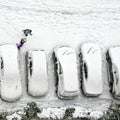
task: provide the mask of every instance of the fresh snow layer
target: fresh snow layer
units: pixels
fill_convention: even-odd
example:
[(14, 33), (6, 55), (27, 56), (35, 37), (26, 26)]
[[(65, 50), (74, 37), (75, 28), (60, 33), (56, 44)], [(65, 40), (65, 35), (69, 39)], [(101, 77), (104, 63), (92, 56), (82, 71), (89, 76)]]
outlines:
[[(66, 114), (65, 113), (66, 110), (69, 109), (73, 108), (73, 107), (65, 108), (67, 107), (53, 108), (47, 107), (49, 108), (43, 108), (41, 113), (37, 113), (38, 118), (43, 119), (50, 119), (48, 118), (55, 119), (63, 119)], [(81, 117), (82, 118), (86, 117), (96, 119), (101, 118), (99, 117), (103, 116), (103, 112), (98, 110), (95, 111), (89, 108), (90, 109), (88, 109), (78, 106), (79, 107), (74, 107), (74, 111), (75, 110), (73, 113), (71, 113), (73, 117), (73, 118), (77, 118)], [(17, 120), (21, 120), (21, 112), (19, 115), (19, 112), (14, 112), (16, 113), (7, 116), (7, 120), (12, 120), (13, 118), (17, 118)], [(22, 114), (24, 114), (23, 112)]]
[(2, 99), (4, 99), (6, 101), (15, 101), (21, 97), (22, 92), (22, 88), (20, 76), (19, 66), (18, 55), (18, 51), (16, 46), (14, 45), (7, 44), (5, 45), (0, 46), (0, 55), (2, 64), (1, 73), (1, 95)]
[(9, 114), (6, 118), (6, 120), (11, 120), (15, 119), (20, 120), (22, 119), (21, 115), (19, 115), (19, 114), (15, 112), (14, 114), (10, 115)]
[[(72, 47), (76, 50), (77, 55), (81, 52), (79, 51), (81, 43), (91, 41), (97, 43), (102, 49), (102, 53), (104, 53), (108, 47), (116, 45), (120, 45), (120, 0), (61, 0), (23, 0), (25, 1), (19, 0), (14, 1), (12, 0), (0, 0), (0, 16), (1, 14), (0, 21), (0, 44), (11, 43), (15, 45), (17, 43), (23, 38), (22, 30), (27, 28), (32, 29), (34, 35), (28, 37), (27, 41), (22, 48), (20, 52), (21, 69), (21, 73), (23, 90), (23, 94), (20, 100), (11, 104), (12, 103), (7, 103), (0, 100), (0, 111), (6, 111), (11, 112), (19, 109), (23, 109), (27, 102), (32, 101), (36, 101), (40, 108), (45, 107), (53, 106), (51, 107), (60, 106), (58, 107), (69, 105), (74, 105), (75, 103), (80, 106), (86, 107), (90, 106), (91, 108), (100, 108), (102, 105), (102, 110), (104, 110), (106, 106), (101, 103), (101, 99), (113, 99), (109, 91), (108, 80), (106, 69), (106, 62), (104, 54), (103, 57), (103, 73), (104, 87), (103, 94), (98, 97), (98, 99), (84, 96), (80, 90), (79, 96), (75, 99), (71, 101), (59, 100), (55, 92), (56, 87), (55, 86), (56, 77), (55, 76), (54, 65), (52, 61), (52, 53), (54, 48), (59, 45), (68, 45)], [(25, 60), (24, 58), (26, 50), (27, 51), (31, 49), (42, 49), (46, 50), (48, 58), (48, 67), (49, 87), (49, 91), (47, 95), (43, 97), (37, 98), (29, 96), (26, 90), (26, 81)], [(90, 103), (89, 99), (94, 102), (94, 107)], [(78, 68), (80, 63), (77, 61)], [(100, 100), (100, 104), (98, 104), (98, 100)], [(84, 103), (86, 100), (87, 104)]]
[(114, 96), (116, 97), (120, 97), (120, 47), (112, 47), (108, 50), (112, 65), (112, 69), (113, 79), (115, 79), (111, 82), (113, 82), (113, 88)]
[(27, 65), (28, 73), (28, 91), (30, 95), (35, 96), (42, 96), (46, 94), (48, 90), (48, 78), (47, 73), (48, 75), (47, 68), (47, 64), (46, 55), (45, 51), (41, 50), (32, 50), (28, 51), (28, 59), (27, 57), (28, 63), (28, 67)]
[(79, 93), (79, 82), (78, 78), (77, 65), (76, 55), (75, 50), (69, 47), (58, 47), (60, 48), (56, 48), (55, 51), (55, 55), (57, 60), (57, 64), (58, 70), (57, 69), (58, 79), (58, 93), (59, 97), (68, 98), (72, 99), (70, 98), (77, 96)]
[[(83, 69), (82, 71), (83, 73), (83, 81), (82, 79), (84, 93), (89, 96), (96, 96), (102, 94), (103, 90), (103, 86), (102, 71), (102, 63), (101, 50), (99, 46), (97, 44), (93, 43), (84, 43), (81, 47), (82, 61), (83, 67), (82, 65)], [(85, 75), (86, 74), (88, 75)]]
[[(41, 118), (45, 118), (48, 119), (46, 118), (59, 119), (63, 119), (65, 115), (65, 112), (67, 108), (63, 107), (59, 107), (61, 108), (44, 108), (42, 112), (40, 113), (38, 113), (38, 117)], [(93, 111), (92, 109), (88, 109), (81, 107), (77, 106), (79, 107), (74, 107), (75, 111), (73, 113), (72, 112), (73, 118), (77, 118), (82, 117), (80, 118), (85, 117), (92, 118), (96, 118), (96, 119), (101, 117), (103, 114), (103, 112), (99, 111), (95, 110), (97, 111)], [(69, 109), (73, 107), (69, 107), (68, 109)], [(87, 114), (91, 113), (90, 114), (90, 115)]]

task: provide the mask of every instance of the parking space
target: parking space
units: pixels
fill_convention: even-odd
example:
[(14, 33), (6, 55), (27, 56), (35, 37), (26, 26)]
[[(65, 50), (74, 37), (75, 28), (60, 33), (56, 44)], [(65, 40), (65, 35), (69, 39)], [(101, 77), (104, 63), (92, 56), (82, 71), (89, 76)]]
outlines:
[(15, 45), (5, 44), (7, 45), (1, 45), (0, 48), (0, 54), (1, 62), (0, 67), (1, 65), (0, 73), (1, 81), (0, 85), (1, 97), (2, 99), (9, 102), (10, 101), (14, 101), (18, 100), (21, 96), (22, 92), (22, 87), (20, 73), (19, 64), (18, 55), (18, 51)]
[(107, 52), (106, 57), (108, 64), (108, 69), (109, 81), (110, 91), (113, 95), (114, 97), (119, 98), (120, 98), (120, 71), (119, 73), (120, 69), (120, 55), (119, 57), (120, 51), (120, 47), (111, 47)]
[[(54, 49), (53, 53), (54, 65), (55, 76), (57, 83), (57, 84), (53, 86), (56, 88), (57, 92), (57, 97), (61, 99), (70, 99), (81, 98), (80, 91), (83, 91), (84, 95), (85, 95), (89, 97), (95, 97), (99, 96), (103, 94), (103, 88), (104, 84), (102, 66), (103, 68), (102, 61), (102, 55), (100, 46), (95, 43), (88, 42), (81, 45), (80, 50), (80, 60), (79, 65), (80, 67), (78, 69), (78, 63), (76, 52), (72, 47), (68, 46), (60, 46)], [(22, 92), (22, 81), (20, 73), (20, 60), (19, 62), (20, 57), (18, 53), (18, 51), (15, 45), (10, 44), (0, 45), (0, 59), (1, 65), (0, 70), (1, 84), (1, 99), (10, 102), (16, 101), (21, 98)], [(49, 96), (49, 89), (51, 89), (49, 86), (50, 80), (49, 80), (47, 55), (45, 51), (36, 49), (37, 50), (29, 50), (26, 54), (25, 64), (26, 66), (26, 89), (29, 95), (33, 96), (33, 98), (38, 96), (40, 100), (44, 96)], [(119, 92), (120, 94), (119, 87), (119, 54), (120, 48), (118, 47), (113, 47), (108, 50), (107, 54), (107, 58), (108, 66), (107, 66), (109, 78), (108, 80), (111, 86), (110, 87), (113, 95), (117, 98), (119, 98)], [(80, 89), (80, 86), (82, 86), (82, 89)], [(80, 71), (80, 75), (79, 73), (78, 71)], [(55, 94), (55, 91), (51, 91), (54, 92)]]
[(27, 78), (28, 84), (27, 82), (28, 92), (29, 94), (35, 97), (38, 97), (46, 95), (48, 90), (48, 78), (47, 63), (47, 58), (46, 54), (44, 50), (31, 50), (27, 52), (26, 57), (27, 57), (26, 60), (27, 67), (26, 65), (27, 71)]
[(81, 56), (81, 72), (82, 78), (81, 76), (82, 80), (82, 87), (84, 94), (86, 94), (88, 96), (97, 96), (103, 93), (103, 86), (102, 69), (102, 59), (101, 50), (99, 46), (97, 44), (93, 43), (83, 43), (85, 44), (81, 45), (80, 58)]
[(77, 62), (75, 50), (69, 47), (62, 46), (64, 47), (59, 47), (54, 50), (54, 55), (56, 56), (54, 56), (56, 61), (55, 62), (56, 66), (57, 76), (58, 76), (57, 79), (58, 83), (57, 88), (57, 92), (59, 97), (65, 99), (71, 99), (78, 96), (79, 92), (79, 82), (78, 77), (77, 66)]

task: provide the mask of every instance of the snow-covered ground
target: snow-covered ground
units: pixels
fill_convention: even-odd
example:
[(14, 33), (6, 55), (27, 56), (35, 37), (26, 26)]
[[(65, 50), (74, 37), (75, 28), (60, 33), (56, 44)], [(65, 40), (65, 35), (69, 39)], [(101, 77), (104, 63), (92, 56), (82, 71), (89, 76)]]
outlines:
[[(89, 107), (92, 109), (96, 108), (97, 109), (101, 109), (97, 106), (100, 106), (102, 102), (97, 102), (101, 99), (113, 99), (109, 91), (107, 75), (105, 55), (106, 49), (111, 46), (119, 46), (120, 44), (120, 1), (118, 0), (73, 0), (30, 0), (15, 0), (17, 1), (9, 0), (1, 0), (0, 3), (0, 44), (10, 43), (14, 44), (18, 43), (23, 36), (21, 30), (28, 28), (33, 30), (33, 35), (29, 37), (27, 42), (22, 49), (20, 53), (21, 65), (22, 82), (23, 88), (23, 94), (20, 100), (14, 103), (7, 103), (1, 100), (0, 101), (0, 111), (13, 111), (21, 109), (25, 106), (27, 102), (31, 101), (35, 101), (39, 107), (49, 107), (70, 106), (71, 103), (83, 107)], [(104, 90), (102, 95), (98, 98), (89, 98), (83, 95), (80, 89), (79, 97), (72, 101), (65, 101), (59, 100), (55, 92), (55, 81), (54, 66), (52, 58), (52, 53), (55, 47), (59, 45), (68, 45), (72, 47), (76, 50), (77, 56), (80, 51), (80, 45), (87, 41), (92, 41), (96, 43), (101, 47), (102, 51), (103, 61), (102, 59), (103, 65), (103, 70)], [(39, 98), (35, 98), (28, 95), (26, 91), (26, 79), (25, 74), (26, 76), (25, 65), (25, 52), (31, 49), (42, 49), (46, 50), (48, 59), (48, 65), (49, 87), (48, 94), (44, 97)], [(98, 103), (93, 106), (89, 103), (89, 99)], [(80, 69), (79, 66), (79, 57), (78, 59), (78, 70)], [(82, 101), (86, 101), (86, 105), (84, 102)], [(105, 108), (105, 104), (102, 108)]]

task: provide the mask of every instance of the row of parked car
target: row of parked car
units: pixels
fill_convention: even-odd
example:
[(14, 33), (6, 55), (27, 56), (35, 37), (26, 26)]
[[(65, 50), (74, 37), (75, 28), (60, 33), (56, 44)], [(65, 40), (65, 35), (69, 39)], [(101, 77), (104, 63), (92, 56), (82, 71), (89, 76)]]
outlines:
[[(101, 48), (96, 44), (94, 43), (85, 43), (81, 46), (80, 55), (80, 76), (78, 73), (78, 67), (77, 62), (76, 53), (74, 49), (68, 46), (64, 46), (58, 47), (54, 50), (53, 55), (54, 60), (55, 64), (55, 69), (57, 82), (56, 85), (58, 97), (62, 99), (72, 99), (78, 96), (79, 95), (80, 85), (80, 81), (81, 81), (82, 85), (82, 89), (85, 95), (90, 96), (97, 96), (101, 95), (103, 91), (102, 64)], [(1, 98), (6, 101), (15, 101), (19, 99), (21, 97), (22, 93), (22, 85), (20, 71), (18, 50), (16, 46), (11, 44), (0, 45), (0, 77), (1, 81), (0, 84)], [(47, 61), (46, 52), (43, 50), (29, 50), (26, 54), (26, 59), (27, 71), (26, 76), (27, 74), (27, 78), (28, 86), (27, 84), (28, 93), (32, 96), (36, 97), (40, 96), (44, 96), (47, 94), (48, 90), (48, 76)], [(109, 81), (112, 94), (117, 98), (119, 98), (120, 96), (120, 58), (119, 54), (120, 52), (120, 47), (113, 47), (108, 50), (106, 56), (109, 74)], [(81, 79), (81, 80), (79, 80), (79, 75)]]

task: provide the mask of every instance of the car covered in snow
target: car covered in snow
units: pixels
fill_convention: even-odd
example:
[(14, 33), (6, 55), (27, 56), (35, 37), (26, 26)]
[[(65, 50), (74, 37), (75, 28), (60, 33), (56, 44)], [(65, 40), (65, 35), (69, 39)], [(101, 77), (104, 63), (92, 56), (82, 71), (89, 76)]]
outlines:
[(1, 81), (0, 85), (1, 85), (0, 89), (1, 93), (1, 98), (6, 101), (10, 102), (18, 100), (21, 96), (22, 92), (22, 86), (20, 74), (19, 65), (19, 61), (18, 50), (16, 46), (17, 45), (8, 44), (4, 44), (6, 45), (1, 45), (0, 48), (0, 73)]
[(29, 50), (26, 55), (27, 68), (27, 72), (28, 86), (28, 93), (32, 96), (33, 96), (37, 97), (46, 95), (46, 94), (48, 90), (48, 79), (47, 64), (46, 52), (43, 50)]
[(82, 89), (85, 95), (90, 96), (97, 96), (101, 94), (102, 94), (103, 90), (103, 86), (102, 71), (102, 63), (101, 50), (99, 46), (97, 44), (90, 42), (91, 43), (86, 43), (82, 44), (80, 52), (81, 66), (81, 71), (80, 69), (81, 73)]
[(108, 64), (107, 63), (108, 73), (109, 79), (110, 91), (112, 92), (113, 96), (120, 99), (120, 47), (111, 47), (113, 48), (109, 48), (106, 55), (107, 62)]
[(76, 97), (77, 95), (78, 97), (79, 91), (79, 82), (78, 78), (77, 63), (76, 55), (75, 50), (70, 47), (66, 46), (60, 46), (62, 47), (57, 47), (54, 51), (53, 55), (54, 55), (56, 70), (57, 78), (57, 93), (59, 98), (64, 99), (71, 99)]

